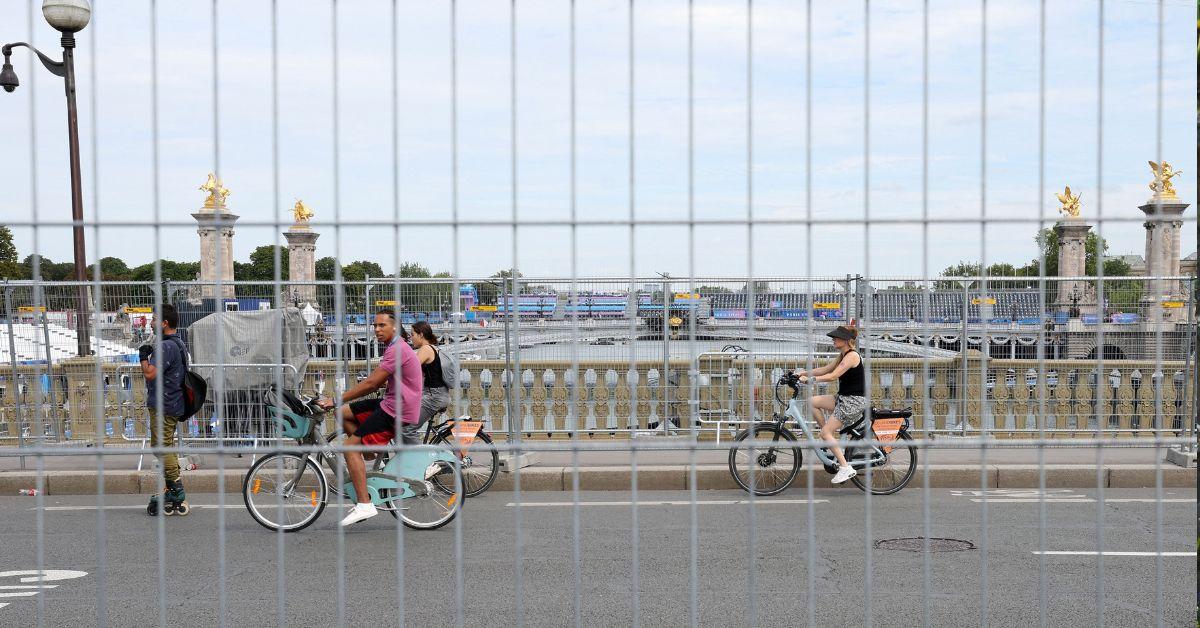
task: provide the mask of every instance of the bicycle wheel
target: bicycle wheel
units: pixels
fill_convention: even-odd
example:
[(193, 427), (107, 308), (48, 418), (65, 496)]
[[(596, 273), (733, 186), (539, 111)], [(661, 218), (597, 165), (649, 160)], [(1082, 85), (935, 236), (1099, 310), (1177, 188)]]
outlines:
[[(869, 468), (869, 480), (867, 468), (858, 469), (857, 475), (850, 479), (852, 483), (864, 492), (868, 490), (873, 494), (886, 495), (896, 493), (907, 485), (914, 475), (917, 463), (917, 450), (911, 443), (912, 438), (909, 434), (901, 432), (896, 443), (883, 462)], [(854, 456), (853, 448), (847, 448), (845, 455), (849, 458)]]
[[(432, 463), (438, 467), (425, 483), (427, 494), (411, 496), (394, 503), (393, 516), (397, 515), (406, 526), (414, 529), (429, 530), (436, 529), (453, 520), (461, 508), (464, 497), (462, 473), (457, 465), (443, 461), (436, 461)], [(381, 490), (381, 498), (388, 499), (393, 495), (390, 489)]]
[[(775, 495), (786, 489), (798, 474), (802, 461), (802, 449), (796, 445), (795, 435), (773, 424), (760, 424), (742, 431), (735, 439), (729, 454), (729, 467), (731, 475), (740, 487), (759, 496)], [(747, 440), (780, 442), (778, 446), (751, 445)]]
[(262, 457), (252, 465), (243, 482), (242, 493), (245, 504), (253, 519), (268, 529), (289, 532), (299, 531), (312, 524), (320, 515), (326, 506), (328, 493), (328, 482), (316, 463), (310, 457), (287, 453), (278, 453)]
[[(481, 430), (461, 460), (465, 497), (475, 497), (485, 492), (492, 486), (499, 472), (499, 457), (490, 437)], [(432, 444), (446, 447), (457, 454), (461, 453), (451, 428), (446, 428), (439, 432)]]

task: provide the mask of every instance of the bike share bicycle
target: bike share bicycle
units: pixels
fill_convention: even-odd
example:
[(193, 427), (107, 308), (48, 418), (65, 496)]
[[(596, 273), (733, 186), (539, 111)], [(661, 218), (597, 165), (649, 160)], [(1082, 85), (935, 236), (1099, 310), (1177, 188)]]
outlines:
[[(326, 411), (312, 398), (301, 398), (272, 390), (264, 398), (283, 437), (295, 439), (300, 446), (316, 447), (317, 451), (271, 453), (259, 459), (252, 465), (243, 482), (242, 493), (247, 510), (258, 523), (272, 530), (299, 531), (315, 522), (327, 505), (331, 493), (343, 495), (353, 502), (355, 494), (341, 461), (341, 457), (332, 444), (339, 432), (322, 437), (320, 427)], [(443, 446), (422, 445), (402, 448), (367, 474), (368, 494), (376, 507), (400, 519), (406, 526), (416, 529), (436, 529), (453, 520), (460, 510), (465, 497), (463, 477), (458, 457)], [(322, 463), (338, 478), (339, 468), (346, 483), (339, 489), (332, 487), (321, 467)]]
[[(826, 441), (814, 439), (813, 432), (815, 423), (804, 417), (801, 411), (799, 376), (789, 372), (783, 375), (775, 385), (775, 399), (787, 407), (784, 413), (775, 413), (773, 421), (760, 422), (739, 432), (729, 453), (729, 469), (735, 481), (745, 490), (760, 496), (776, 495), (785, 490), (795, 479), (802, 464), (802, 448), (810, 447), (828, 474), (836, 474), (838, 465), (831, 452), (820, 444)], [(905, 487), (916, 473), (917, 453), (909, 433), (911, 409), (881, 409), (871, 408), (871, 429), (877, 441), (897, 443), (876, 445), (854, 444), (868, 437), (866, 422), (862, 418), (840, 430), (845, 458), (859, 473), (849, 481), (862, 490), (881, 495), (893, 494)], [(800, 444), (788, 424), (799, 426), (806, 443)], [(793, 393), (785, 404), (779, 392), (786, 385)], [(757, 440), (771, 445), (754, 444)]]
[[(440, 446), (455, 452), (460, 462), (464, 485), (464, 497), (470, 498), (479, 496), (485, 492), (494, 484), (499, 472), (499, 455), (488, 432), (484, 428), (484, 422), (473, 420), (467, 416), (451, 419), (446, 411), (442, 411), (426, 422), (426, 429), (423, 438), (423, 444)], [(388, 461), (389, 454), (384, 452), (376, 462), (376, 468)], [(443, 417), (440, 422), (435, 421), (438, 416)]]

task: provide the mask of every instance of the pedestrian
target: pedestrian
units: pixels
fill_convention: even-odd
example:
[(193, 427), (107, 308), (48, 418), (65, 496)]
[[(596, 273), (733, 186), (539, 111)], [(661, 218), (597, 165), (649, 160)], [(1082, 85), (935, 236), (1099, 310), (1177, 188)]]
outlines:
[[(186, 374), (185, 357), (186, 348), (177, 333), (179, 315), (174, 305), (165, 304), (160, 307), (162, 338), (158, 351), (151, 343), (139, 347), (139, 359), (146, 385), (146, 397), (152, 448), (175, 447), (175, 434), (185, 410), (183, 386)], [(151, 498), (146, 511), (151, 517), (161, 512), (166, 515), (187, 515), (189, 510), (183, 485), (180, 479), (180, 468), (177, 453), (156, 451), (155, 455), (161, 463), (165, 484), (164, 493)]]

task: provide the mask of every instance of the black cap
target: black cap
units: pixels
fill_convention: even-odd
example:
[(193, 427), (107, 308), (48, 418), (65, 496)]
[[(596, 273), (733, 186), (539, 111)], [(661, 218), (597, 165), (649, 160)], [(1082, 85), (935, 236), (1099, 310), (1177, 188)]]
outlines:
[(839, 326), (826, 335), (833, 338), (838, 338), (849, 341), (854, 341), (856, 338), (856, 334), (852, 331), (844, 326)]

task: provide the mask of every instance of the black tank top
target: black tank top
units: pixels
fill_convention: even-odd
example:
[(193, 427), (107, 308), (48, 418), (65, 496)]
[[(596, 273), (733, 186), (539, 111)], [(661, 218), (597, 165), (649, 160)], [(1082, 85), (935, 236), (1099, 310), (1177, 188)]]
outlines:
[(422, 365), (424, 389), (429, 389), (438, 387), (447, 388), (446, 384), (443, 378), (442, 373), (440, 357), (440, 352), (433, 348), (435, 355), (435, 359), (428, 363)]
[(860, 357), (860, 362), (857, 366), (847, 369), (839, 378), (838, 396), (865, 396), (864, 373), (864, 368)]

